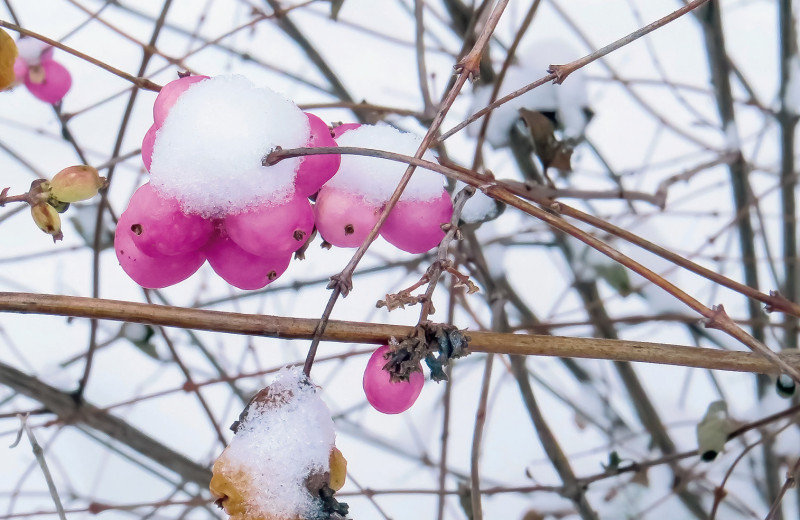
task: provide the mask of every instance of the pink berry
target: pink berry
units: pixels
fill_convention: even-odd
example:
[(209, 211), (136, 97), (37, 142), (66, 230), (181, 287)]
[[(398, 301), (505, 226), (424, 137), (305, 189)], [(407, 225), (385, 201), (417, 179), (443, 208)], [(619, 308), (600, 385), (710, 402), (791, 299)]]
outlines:
[(15, 81), (20, 84), (25, 83), (28, 74), (29, 68), (27, 64), (22, 57), (18, 56), (14, 63), (14, 67)]
[(210, 78), (207, 76), (197, 75), (195, 76), (187, 76), (170, 82), (163, 86), (154, 103), (153, 110), (153, 114), (155, 126), (160, 127), (164, 122), (169, 112), (183, 93), (194, 84)]
[(291, 253), (276, 257), (260, 257), (247, 252), (241, 248), (228, 238), (215, 233), (204, 248), (210, 265), (218, 275), (231, 285), (244, 290), (254, 290), (263, 288), (283, 274), (289, 265), (291, 258)]
[(32, 94), (39, 99), (45, 102), (53, 104), (62, 100), (71, 87), (71, 76), (67, 69), (52, 59), (47, 60), (43, 59), (40, 66), (43, 70), (43, 81), (37, 84), (31, 80), (33, 70), (29, 68), (25, 80), (25, 85)]
[(337, 247), (359, 247), (377, 222), (380, 215), (380, 208), (367, 202), (362, 196), (326, 186), (319, 191), (314, 208), (315, 221), (318, 230), (323, 239)]
[(163, 197), (149, 183), (140, 187), (133, 195), (125, 212), (130, 225), (123, 230), (143, 253), (151, 256), (180, 255), (199, 250), (208, 240), (214, 229), (212, 222), (197, 215), (185, 214), (176, 200)]
[[(297, 193), (303, 196), (309, 196), (317, 192), (338, 170), (341, 160), (341, 155), (332, 154), (328, 155), (309, 155), (303, 157), (298, 168), (295, 184)], [(337, 146), (326, 123), (313, 114), (305, 113), (310, 123), (311, 134), (306, 147), (333, 147)]]
[(115, 235), (114, 245), (118, 260), (123, 270), (137, 283), (143, 287), (153, 289), (163, 288), (177, 283), (184, 280), (193, 274), (205, 262), (205, 255), (199, 250), (179, 255), (165, 256), (149, 256), (140, 251), (133, 242), (132, 233), (126, 232), (134, 223), (127, 214), (123, 213), (120, 217)]
[(141, 152), (143, 162), (148, 172), (149, 172), (152, 161), (152, 156), (156, 138), (156, 133), (158, 128), (154, 123), (146, 133), (142, 141)]
[(294, 252), (305, 243), (314, 227), (314, 213), (307, 198), (294, 194), (287, 199), (276, 204), (266, 204), (248, 211), (226, 217), (224, 223), (227, 234), (239, 247), (257, 256), (277, 256)]
[(397, 414), (405, 411), (411, 407), (419, 396), (424, 383), (424, 377), (421, 371), (412, 372), (407, 382), (391, 382), (389, 373), (382, 368), (387, 362), (384, 356), (389, 350), (389, 345), (384, 345), (376, 350), (369, 359), (363, 377), (363, 387), (368, 401), (378, 411), (387, 414)]
[(350, 130), (356, 129), (362, 125), (358, 123), (344, 123), (333, 128), (333, 135), (334, 139), (338, 139), (342, 134)]
[(390, 243), (401, 250), (414, 254), (426, 252), (440, 243), (445, 235), (441, 228), (441, 224), (448, 223), (452, 216), (452, 202), (448, 193), (444, 190), (440, 197), (428, 201), (410, 200), (400, 200), (390, 213), (381, 229), (381, 236)]

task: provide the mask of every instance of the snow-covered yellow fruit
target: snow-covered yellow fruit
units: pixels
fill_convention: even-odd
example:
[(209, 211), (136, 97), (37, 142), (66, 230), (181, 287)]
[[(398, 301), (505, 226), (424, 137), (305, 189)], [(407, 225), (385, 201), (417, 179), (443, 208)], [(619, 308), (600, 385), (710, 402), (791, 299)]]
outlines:
[(13, 38), (0, 28), (0, 90), (4, 90), (11, 86), (15, 81), (14, 66), (15, 60), (17, 56), (17, 48)]

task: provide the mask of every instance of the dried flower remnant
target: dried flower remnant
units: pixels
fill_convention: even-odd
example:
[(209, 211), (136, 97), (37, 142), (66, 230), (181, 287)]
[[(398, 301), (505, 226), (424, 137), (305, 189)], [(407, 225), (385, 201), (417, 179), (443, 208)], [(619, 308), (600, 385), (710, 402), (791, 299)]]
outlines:
[(346, 461), (334, 445), (335, 437), (334, 426), (328, 409), (316, 390), (299, 368), (286, 368), (281, 371), (274, 382), (262, 390), (253, 398), (232, 428), (235, 432), (234, 438), (214, 464), (210, 490), (217, 499), (216, 503), (229, 514), (232, 520), (291, 520), (324, 519), (347, 514), (347, 504), (337, 503), (332, 494), (344, 484)]

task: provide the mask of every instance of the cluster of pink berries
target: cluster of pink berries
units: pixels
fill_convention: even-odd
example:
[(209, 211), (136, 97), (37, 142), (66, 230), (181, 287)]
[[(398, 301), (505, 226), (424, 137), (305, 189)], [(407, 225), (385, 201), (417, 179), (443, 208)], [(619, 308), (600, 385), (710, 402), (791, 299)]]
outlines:
[(22, 38), (16, 42), (18, 54), (14, 65), (15, 82), (24, 83), (28, 90), (37, 98), (47, 103), (55, 104), (61, 101), (71, 87), (72, 81), (69, 71), (59, 63), (53, 59), (53, 47), (33, 38)]
[[(153, 106), (154, 123), (142, 142), (142, 157), (152, 180), (137, 190), (118, 222), (114, 245), (121, 266), (134, 281), (146, 288), (163, 288), (188, 278), (207, 260), (216, 273), (233, 286), (243, 289), (260, 289), (276, 279), (288, 268), (292, 255), (311, 238), (315, 226), (326, 241), (338, 247), (358, 247), (376, 222), (399, 177), (390, 177), (376, 190), (363, 189), (371, 184), (369, 176), (381, 176), (374, 166), (389, 162), (369, 157), (370, 164), (337, 155), (306, 155), (293, 164), (288, 178), (275, 167), (246, 164), (244, 173), (232, 180), (224, 175), (215, 179), (212, 190), (193, 187), (192, 172), (179, 172), (194, 153), (175, 157), (175, 119), (198, 121), (195, 128), (178, 128), (178, 133), (197, 132), (197, 153), (204, 153), (217, 142), (201, 134), (206, 131), (230, 140), (231, 133), (250, 131), (239, 119), (250, 117), (245, 113), (232, 123), (214, 120), (213, 101), (187, 109), (188, 98), (196, 99), (205, 84), (228, 82), (236, 88), (238, 79), (210, 78), (203, 76), (187, 76), (164, 85)], [(415, 254), (426, 251), (438, 244), (444, 235), (440, 225), (450, 220), (453, 205), (438, 175), (425, 171), (434, 178), (408, 190), (410, 195), (401, 199), (382, 228), (382, 236), (396, 247)], [(406, 136), (393, 128), (341, 124), (333, 135), (327, 125), (315, 115), (300, 112), (292, 102), (281, 100), (292, 105), (279, 110), (298, 112), (303, 125), (304, 139), (294, 146), (325, 147), (340, 145), (378, 148), (370, 136), (389, 133)], [(263, 193), (240, 204), (225, 189), (229, 183), (238, 184), (247, 193)], [(163, 178), (174, 171), (186, 179), (176, 183)], [(274, 183), (274, 189), (262, 190), (263, 183)], [(182, 115), (169, 117), (175, 106)], [(397, 150), (411, 155), (416, 149)], [(237, 125), (230, 133), (224, 125)], [(409, 134), (411, 149), (417, 144)], [(225, 207), (225, 196), (233, 202)], [(260, 153), (265, 156), (270, 150), (263, 148)], [(231, 161), (220, 163), (223, 170)], [(395, 164), (402, 172), (406, 165)], [(315, 205), (308, 198), (316, 195)]]
[[(316, 192), (335, 173), (339, 163), (338, 155), (304, 157), (297, 169), (293, 192), (265, 200), (248, 210), (214, 218), (185, 211), (178, 200), (162, 194), (148, 182), (137, 190), (119, 220), (115, 236), (115, 247), (121, 266), (142, 287), (157, 288), (168, 286), (183, 280), (192, 274), (207, 260), (216, 273), (230, 284), (242, 289), (259, 289), (275, 280), (287, 269), (293, 253), (303, 246), (313, 231), (314, 215), (308, 196)], [(187, 76), (167, 84), (158, 95), (153, 108), (154, 123), (145, 136), (142, 146), (143, 163), (150, 170), (159, 130), (182, 94), (193, 85), (210, 78), (203, 76)], [(306, 146), (335, 146), (334, 140), (323, 121), (311, 114), (306, 114), (311, 127)]]

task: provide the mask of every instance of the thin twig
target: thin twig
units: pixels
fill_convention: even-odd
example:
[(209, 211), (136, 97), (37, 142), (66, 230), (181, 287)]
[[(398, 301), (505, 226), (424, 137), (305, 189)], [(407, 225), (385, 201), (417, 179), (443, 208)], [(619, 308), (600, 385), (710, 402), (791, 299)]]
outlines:
[(161, 90), (161, 86), (146, 78), (139, 76), (134, 76), (83, 53), (48, 37), (23, 28), (15, 24), (0, 20), (0, 26), (17, 32), (25, 36), (28, 36), (41, 41), (75, 56), (101, 68), (132, 83), (138, 88), (157, 92)]
[(550, 74), (503, 97), (488, 105), (440, 136), (437, 141), (441, 143), (473, 122), (499, 106), (545, 83), (552, 81), (556, 83), (562, 83), (570, 73), (604, 56), (669, 23), (710, 0), (695, 0), (662, 18), (588, 55), (567, 64), (550, 66), (554, 70)]
[(45, 459), (43, 449), (36, 439), (33, 433), (27, 423), (27, 415), (20, 415), (18, 417), (20, 421), (20, 427), (26, 434), (30, 443), (34, 455), (41, 469), (57, 511), (58, 515), (61, 520), (66, 520), (65, 512), (54, 481)]

